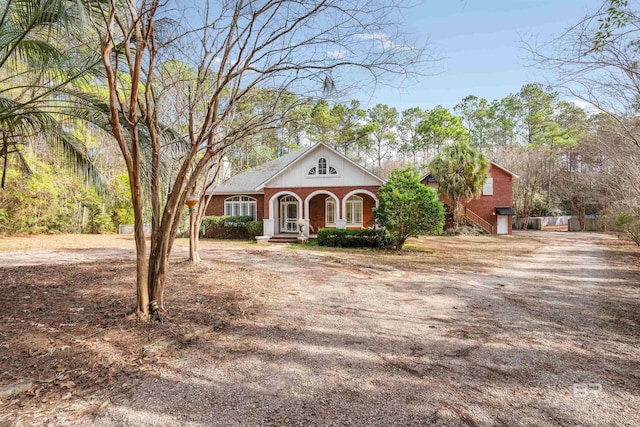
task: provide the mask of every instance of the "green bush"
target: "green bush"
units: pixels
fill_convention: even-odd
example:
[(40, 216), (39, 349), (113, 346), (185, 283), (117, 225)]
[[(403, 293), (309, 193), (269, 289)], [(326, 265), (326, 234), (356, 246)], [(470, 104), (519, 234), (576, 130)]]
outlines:
[(99, 234), (105, 234), (114, 232), (114, 225), (110, 214), (106, 213), (101, 213), (96, 215), (93, 219), (93, 228), (94, 228), (93, 232)]
[(223, 221), (225, 227), (246, 227), (246, 223), (253, 221), (253, 217), (249, 216), (226, 216), (224, 220)]
[(253, 221), (253, 218), (250, 216), (207, 216), (203, 218), (202, 225), (207, 229), (210, 225), (223, 226), (245, 226), (246, 223)]
[(0, 232), (4, 232), (8, 230), (11, 219), (5, 209), (0, 209)]
[[(248, 239), (256, 236), (251, 236), (251, 232), (256, 229), (254, 225), (250, 230), (248, 224), (255, 222), (251, 216), (208, 216), (203, 218), (202, 224), (205, 230), (204, 236), (209, 238), (232, 239)], [(256, 231), (260, 233), (262, 231)]]
[(384, 248), (389, 247), (391, 243), (383, 230), (372, 230), (368, 229), (360, 230), (353, 230), (329, 228), (323, 228), (318, 231), (318, 243), (320, 246), (339, 247), (357, 247)]
[(413, 169), (396, 170), (392, 172), (387, 183), (380, 187), (378, 191), (379, 205), (373, 210), (377, 225), (385, 229), (397, 250), (401, 250), (405, 242), (409, 237), (427, 234), (433, 234), (438, 235), (442, 233), (444, 221), (444, 208), (442, 202), (437, 200), (435, 191), (421, 184), (419, 175)]
[(246, 226), (248, 237), (255, 240), (256, 236), (262, 235), (262, 222), (260, 221), (250, 221), (246, 223)]

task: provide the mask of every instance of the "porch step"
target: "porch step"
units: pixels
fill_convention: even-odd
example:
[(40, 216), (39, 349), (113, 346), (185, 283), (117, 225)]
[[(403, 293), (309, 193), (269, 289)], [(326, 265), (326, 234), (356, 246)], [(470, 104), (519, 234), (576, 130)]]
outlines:
[(278, 236), (274, 236), (268, 240), (268, 243), (275, 243), (290, 244), (294, 244), (298, 243), (298, 241), (297, 236), (290, 237)]

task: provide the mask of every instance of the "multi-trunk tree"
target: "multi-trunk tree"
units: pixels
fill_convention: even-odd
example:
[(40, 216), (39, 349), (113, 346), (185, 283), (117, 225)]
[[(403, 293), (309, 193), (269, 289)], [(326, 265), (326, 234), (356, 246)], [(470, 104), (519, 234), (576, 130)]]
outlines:
[[(273, 0), (239, 0), (202, 6), (199, 19), (191, 19), (191, 27), (176, 31), (179, 25), (162, 26), (170, 17), (171, 4), (148, 0), (138, 2), (110, 0), (98, 3), (101, 18), (94, 20), (109, 89), (109, 121), (129, 174), (135, 220), (135, 236), (137, 256), (137, 313), (144, 320), (157, 309), (162, 310), (168, 259), (185, 201), (211, 164), (227, 148), (277, 123), (281, 93), (309, 94), (309, 90), (318, 90), (328, 78), (337, 75), (342, 69), (357, 68), (374, 78), (390, 73), (406, 73), (422, 60), (422, 52), (385, 36), (385, 43), (381, 43), (380, 34), (391, 34), (389, 24), (398, 8), (397, 2), (332, 1), (324, 0), (306, 2)], [(197, 70), (197, 76), (189, 92), (189, 102), (185, 107), (186, 135), (172, 135), (159, 119), (160, 92), (156, 78), (158, 68), (167, 60), (185, 56), (187, 47), (189, 60)], [(269, 88), (275, 95), (274, 106), (254, 115), (241, 123), (232, 120), (243, 100), (259, 88)], [(176, 172), (162, 191), (160, 171), (167, 149), (179, 154)], [(142, 216), (145, 193), (150, 196), (152, 233), (149, 256), (146, 251)], [(149, 172), (150, 182), (148, 192), (144, 192), (143, 171)]]

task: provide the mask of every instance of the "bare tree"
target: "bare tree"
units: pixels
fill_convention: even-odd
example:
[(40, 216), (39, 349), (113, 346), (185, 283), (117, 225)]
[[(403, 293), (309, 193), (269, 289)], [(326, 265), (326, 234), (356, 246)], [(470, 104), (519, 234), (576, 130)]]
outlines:
[(604, 0), (601, 7), (578, 22), (558, 38), (545, 45), (530, 48), (539, 66), (555, 71), (556, 77), (555, 86), (597, 108), (608, 116), (607, 132), (616, 134), (616, 139), (608, 139), (600, 148), (609, 163), (616, 166), (602, 179), (610, 183), (614, 200), (610, 201), (617, 215), (629, 217), (635, 224), (640, 235), (640, 209), (637, 205), (638, 195), (638, 156), (640, 152), (640, 136), (637, 117), (640, 109), (640, 14), (628, 0)]
[(636, 146), (640, 147), (640, 138), (633, 127), (629, 127), (625, 117), (636, 115), (640, 110), (638, 100), (640, 96), (640, 16), (637, 11), (631, 8), (627, 0), (604, 0), (602, 6), (594, 12), (589, 14), (558, 37), (541, 46), (526, 45), (537, 66), (554, 72), (553, 86), (565, 93), (580, 99), (599, 110), (611, 116), (626, 133), (625, 137), (631, 139)]
[[(109, 91), (110, 124), (129, 173), (135, 220), (135, 236), (137, 256), (137, 313), (142, 320), (162, 309), (168, 258), (186, 198), (201, 176), (225, 149), (253, 133), (273, 125), (275, 107), (229, 127), (238, 106), (255, 88), (269, 88), (277, 93), (308, 93), (322, 88), (329, 77), (333, 86), (348, 86), (349, 80), (380, 82), (389, 74), (404, 76), (418, 69), (424, 58), (423, 50), (409, 46), (402, 39), (394, 21), (400, 6), (394, 1), (332, 0), (299, 1), (289, 0), (248, 0), (226, 1), (202, 8), (200, 19), (188, 18), (196, 24), (175, 34), (161, 31), (161, 24), (175, 12), (170, 3), (161, 3), (157, 0), (97, 2), (101, 10), (101, 20), (96, 20), (95, 27), (100, 36), (100, 45)], [(155, 82), (158, 66), (177, 55), (197, 68), (197, 76), (189, 92), (189, 102), (184, 111), (187, 127), (185, 135), (169, 138), (159, 118), (160, 91)], [(179, 166), (164, 196), (161, 190), (160, 171), (164, 152), (181, 147)], [(146, 167), (152, 180), (149, 185), (152, 229), (150, 251), (147, 259), (142, 219), (144, 195), (142, 173)]]

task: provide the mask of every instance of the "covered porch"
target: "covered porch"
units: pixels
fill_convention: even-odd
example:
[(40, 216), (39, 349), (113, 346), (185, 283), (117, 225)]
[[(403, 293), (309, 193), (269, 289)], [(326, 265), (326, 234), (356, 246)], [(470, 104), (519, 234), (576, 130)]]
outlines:
[(369, 228), (375, 228), (373, 210), (378, 204), (378, 199), (374, 193), (366, 189), (342, 189), (342, 191), (316, 190), (307, 193), (292, 191), (281, 191), (274, 194), (269, 198), (267, 209), (268, 217), (263, 220), (263, 235), (273, 237), (280, 236), (284, 237), (302, 235), (311, 238), (317, 235), (317, 231), (322, 228), (356, 229)]

